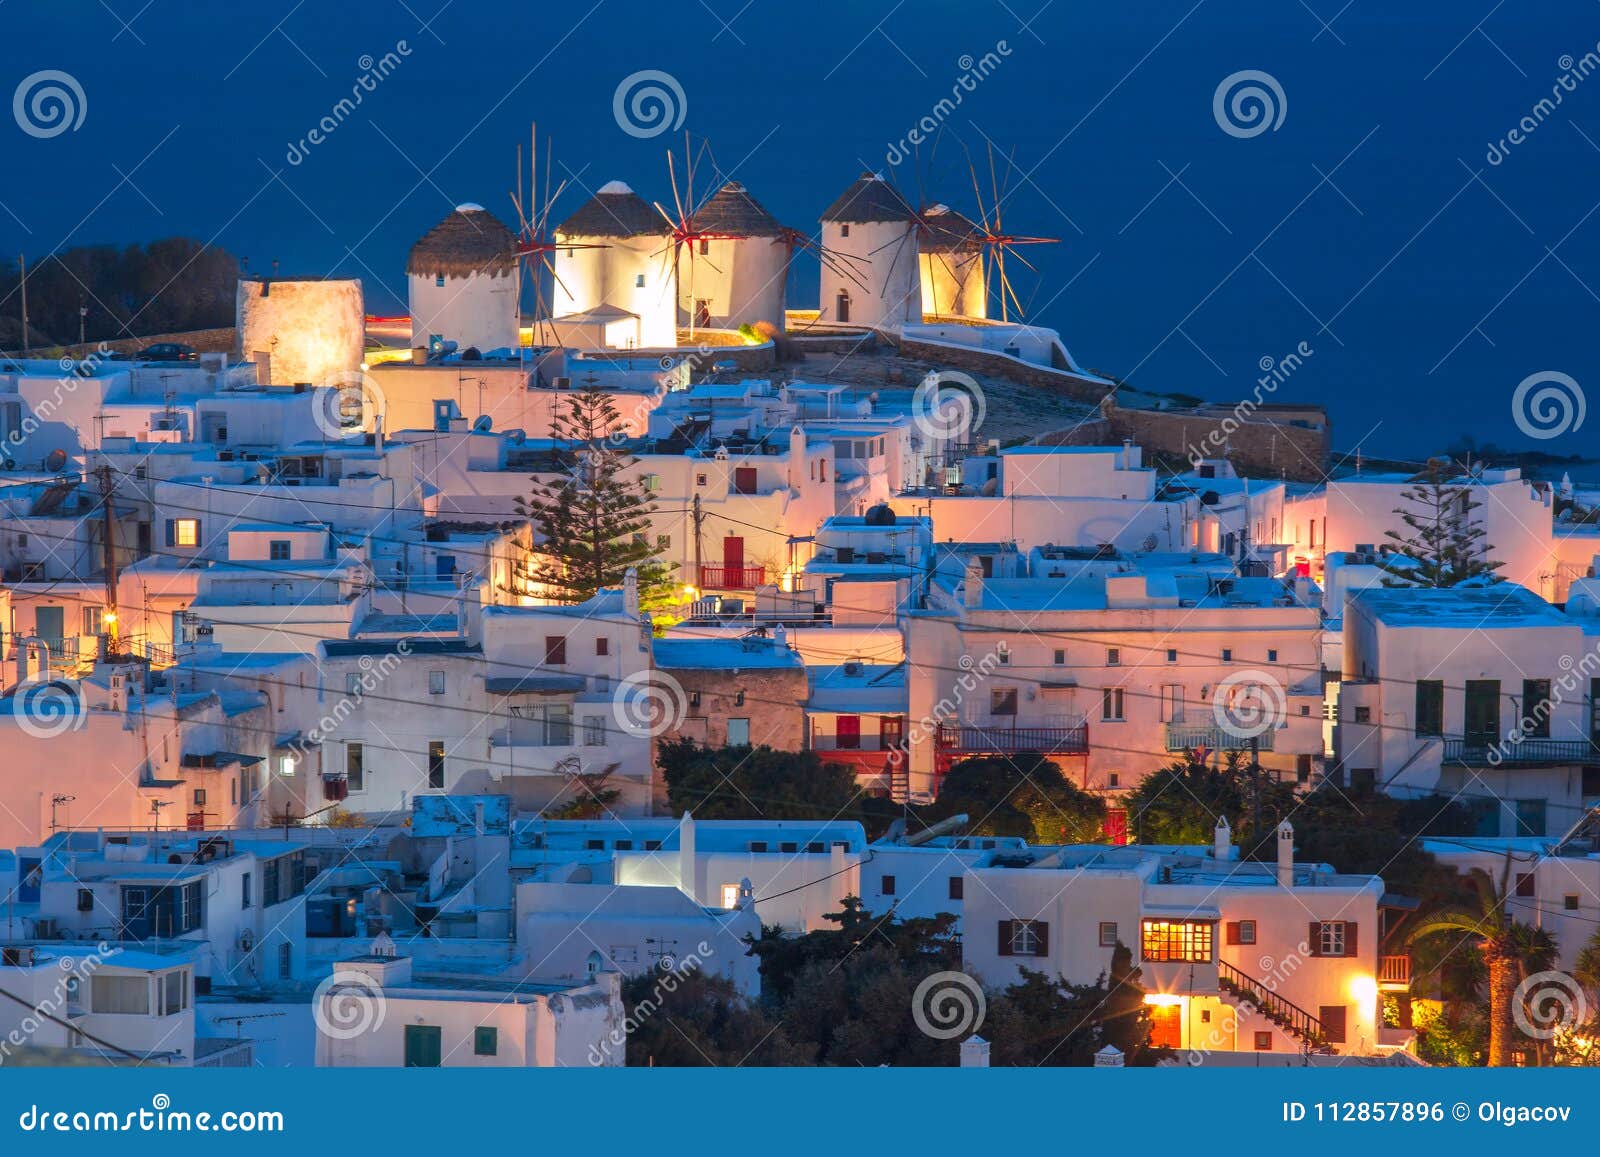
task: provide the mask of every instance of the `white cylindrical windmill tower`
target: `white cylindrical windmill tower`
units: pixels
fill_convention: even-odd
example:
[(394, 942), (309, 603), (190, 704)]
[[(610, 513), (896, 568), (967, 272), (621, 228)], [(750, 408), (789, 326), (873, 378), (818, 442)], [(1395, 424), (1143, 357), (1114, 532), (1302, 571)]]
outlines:
[(986, 283), (984, 273), (982, 232), (968, 217), (942, 204), (934, 204), (923, 213), (924, 228), (919, 239), (919, 259), (922, 313), (929, 315), (983, 319), (987, 317)]
[(413, 347), (433, 347), (440, 341), (455, 341), (460, 349), (476, 348), (481, 351), (518, 347), (520, 318), (520, 268), (517, 237), (496, 216), (477, 204), (465, 203), (454, 210), (413, 245), (408, 258), (407, 271)]
[(921, 322), (921, 304), (917, 213), (882, 175), (864, 172), (822, 215), (822, 246), (840, 259), (822, 263), (819, 322), (891, 329)]
[[(560, 329), (563, 321), (576, 316), (602, 320), (607, 345), (655, 348), (676, 346), (677, 297), (668, 224), (659, 212), (622, 181), (611, 181), (555, 229), (554, 324)], [(586, 249), (560, 249), (562, 241), (593, 246)]]
[(739, 182), (729, 181), (691, 215), (694, 231), (708, 236), (690, 244), (695, 251), (680, 253), (678, 261), (680, 324), (703, 328), (732, 328), (764, 321), (783, 328), (790, 251), (785, 230)]
[(363, 289), (359, 279), (244, 276), (238, 280), (236, 302), (236, 331), (240, 356), (256, 364), (258, 380), (265, 384), (308, 384), (319, 386), (339, 384), (359, 372), (363, 358), (365, 326)]

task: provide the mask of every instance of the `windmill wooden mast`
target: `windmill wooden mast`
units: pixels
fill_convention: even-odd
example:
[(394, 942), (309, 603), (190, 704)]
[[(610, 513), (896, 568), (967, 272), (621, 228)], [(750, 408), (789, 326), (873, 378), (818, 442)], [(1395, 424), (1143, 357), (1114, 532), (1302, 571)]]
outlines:
[[(553, 319), (553, 309), (545, 299), (544, 276), (548, 272), (553, 286), (558, 285), (571, 296), (556, 270), (554, 256), (557, 250), (597, 249), (609, 247), (599, 243), (557, 242), (550, 230), (551, 214), (555, 203), (569, 183), (564, 177), (552, 193), (550, 183), (553, 166), (553, 143), (547, 139), (543, 196), (540, 195), (539, 182), (536, 123), (530, 126), (529, 175), (529, 194), (539, 200), (529, 213), (523, 192), (521, 146), (517, 148), (517, 188), (510, 196), (516, 211), (519, 225), (517, 253), (535, 287), (534, 331), (538, 335)], [(552, 328), (548, 335), (553, 339), (555, 334)]]
[(1005, 261), (1008, 253), (1036, 274), (1038, 269), (1020, 253), (1013, 251), (1020, 246), (1059, 243), (1060, 238), (1008, 234), (1003, 227), (1002, 207), (1009, 190), (1010, 173), (1014, 165), (1014, 152), (1006, 157), (1006, 178), (1002, 183), (997, 174), (994, 145), (991, 140), (987, 147), (992, 203), (986, 207), (976, 167), (968, 152), (968, 163), (981, 222), (980, 231), (975, 239), (982, 249), (986, 265), (985, 274), (987, 283), (989, 269), (994, 271), (999, 295), (1003, 322), (1009, 322), (1010, 307), (1014, 305), (1020, 321), (1026, 313), (1006, 273)]

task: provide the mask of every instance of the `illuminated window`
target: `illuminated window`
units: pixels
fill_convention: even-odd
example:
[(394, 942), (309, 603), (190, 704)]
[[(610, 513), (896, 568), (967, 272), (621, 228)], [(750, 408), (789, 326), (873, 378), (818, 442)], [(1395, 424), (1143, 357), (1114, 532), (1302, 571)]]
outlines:
[(186, 518), (174, 520), (174, 545), (182, 547), (197, 547), (199, 540), (199, 520)]
[(1148, 962), (1212, 963), (1213, 959), (1214, 926), (1210, 921), (1172, 921), (1146, 919), (1142, 926), (1142, 958)]
[(722, 908), (731, 910), (738, 906), (739, 899), (740, 885), (736, 883), (723, 883), (720, 888)]

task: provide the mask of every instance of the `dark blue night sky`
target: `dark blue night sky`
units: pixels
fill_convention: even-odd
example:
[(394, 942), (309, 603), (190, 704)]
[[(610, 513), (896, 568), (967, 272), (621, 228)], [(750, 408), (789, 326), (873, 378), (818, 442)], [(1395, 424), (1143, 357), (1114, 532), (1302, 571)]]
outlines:
[[(1261, 362), (1307, 343), (1315, 353), (1274, 399), (1328, 404), (1339, 448), (1417, 457), (1467, 433), (1509, 447), (1600, 453), (1600, 413), (1560, 439), (1535, 443), (1510, 423), (1510, 395), (1528, 374), (1555, 369), (1600, 392), (1594, 338), (1600, 313), (1600, 73), (1571, 84), (1554, 110), (1531, 112), (1600, 43), (1600, 4), (1309, 0), (1084, 3), (1080, 0), (880, 0), (513, 3), (425, 0), (198, 2), (191, 0), (12, 0), (0, 6), (4, 94), (37, 70), (64, 70), (81, 83), (88, 109), (80, 128), (40, 140), (1, 117), (0, 248), (37, 258), (61, 246), (189, 235), (249, 257), (252, 269), (361, 276), (372, 313), (402, 309), (405, 250), (455, 203), (477, 200), (509, 220), (514, 148), (535, 118), (584, 188), (623, 178), (651, 199), (668, 200), (664, 137), (637, 139), (618, 128), (611, 102), (619, 80), (646, 68), (672, 73), (686, 94), (685, 124), (784, 222), (806, 228), (863, 167), (882, 168), (886, 151), (956, 85), (964, 61), (1007, 46), (1005, 58), (948, 117), (926, 196), (973, 209), (958, 136), (978, 153), (989, 136), (1017, 157), (1006, 228), (1061, 237), (1015, 279), (1036, 320), (1059, 329), (1080, 361), (1149, 389), (1231, 399), (1249, 392)], [(1218, 82), (1242, 69), (1268, 72), (1283, 89), (1287, 112), (1278, 128), (1245, 138), (1223, 132), (1212, 112)], [(404, 40), (409, 55), (297, 166), (285, 154), (358, 82), (365, 57), (381, 58)], [(1495, 165), (1485, 154), (1530, 114), (1540, 122)], [(814, 302), (814, 270), (798, 271), (791, 301)], [(558, 218), (585, 199), (580, 190), (562, 198)], [(897, 179), (914, 191), (913, 165), (903, 165)]]

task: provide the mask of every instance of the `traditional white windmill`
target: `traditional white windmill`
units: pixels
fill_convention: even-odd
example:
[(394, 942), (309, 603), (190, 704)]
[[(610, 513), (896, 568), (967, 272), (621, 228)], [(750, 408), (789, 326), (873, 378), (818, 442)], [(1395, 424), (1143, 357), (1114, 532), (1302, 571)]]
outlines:
[(607, 183), (554, 229), (554, 328), (559, 332), (602, 332), (602, 344), (622, 348), (671, 348), (676, 346), (676, 290), (658, 258), (663, 240), (671, 234), (657, 210), (620, 180)]
[(823, 263), (820, 284), (819, 323), (892, 329), (921, 322), (919, 259), (920, 216), (881, 173), (863, 172), (821, 216), (822, 247), (836, 257)]
[(467, 203), (458, 206), (411, 247), (407, 262), (408, 297), (412, 323), (412, 345), (437, 352), (453, 341), (459, 349), (515, 349), (519, 341), (520, 309), (520, 282), (517, 238), (505, 224), (479, 204)]

